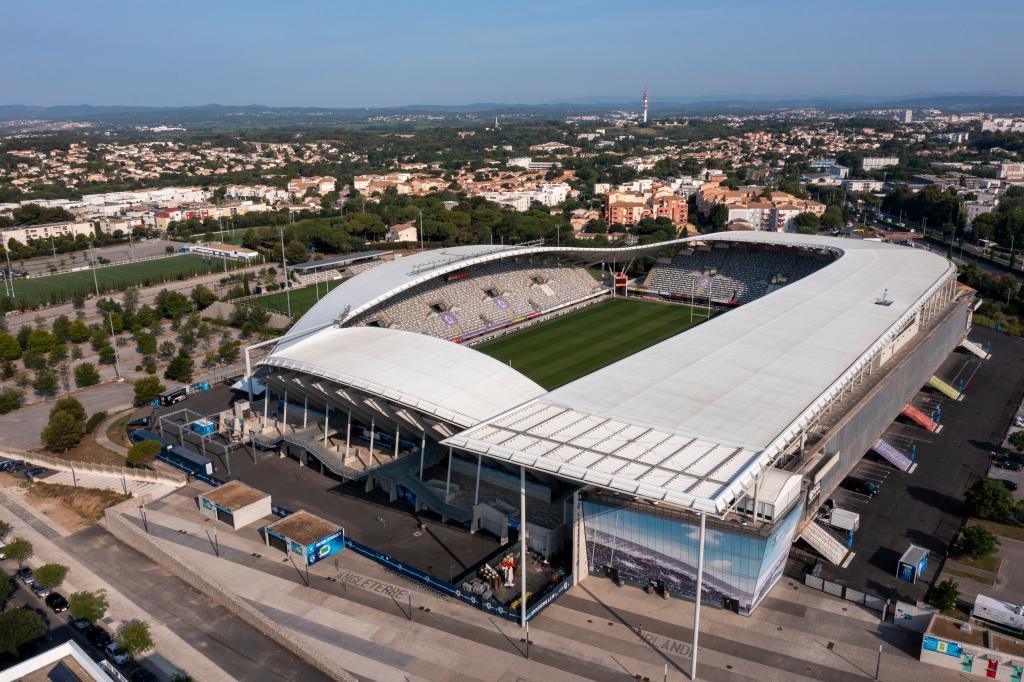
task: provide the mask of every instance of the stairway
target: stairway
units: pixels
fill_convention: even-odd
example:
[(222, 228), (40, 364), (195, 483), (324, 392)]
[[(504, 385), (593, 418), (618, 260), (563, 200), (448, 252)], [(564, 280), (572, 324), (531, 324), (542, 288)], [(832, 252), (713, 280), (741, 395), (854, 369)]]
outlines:
[(914, 464), (907, 456), (894, 446), (883, 439), (879, 439), (872, 447), (871, 449), (899, 469), (906, 472), (912, 470)]
[(399, 483), (408, 489), (416, 496), (418, 501), (427, 508), (450, 519), (464, 524), (472, 521), (472, 511), (450, 504), (444, 500), (442, 495), (436, 491), (430, 486), (420, 481), (412, 471), (406, 471), (396, 479)]
[(933, 375), (928, 381), (928, 385), (954, 400), (962, 400), (962, 394), (956, 389), (944, 381)]
[(914, 406), (909, 404), (904, 407), (901, 413), (907, 418), (913, 421), (928, 431), (933, 432), (938, 430), (938, 424), (930, 417)]
[(838, 566), (845, 567), (853, 559), (853, 553), (849, 551), (845, 544), (835, 537), (831, 532), (811, 518), (802, 529), (800, 535), (806, 542), (827, 560)]
[(982, 359), (988, 359), (991, 357), (991, 353), (986, 352), (981, 346), (965, 338), (960, 344), (964, 349), (976, 355)]

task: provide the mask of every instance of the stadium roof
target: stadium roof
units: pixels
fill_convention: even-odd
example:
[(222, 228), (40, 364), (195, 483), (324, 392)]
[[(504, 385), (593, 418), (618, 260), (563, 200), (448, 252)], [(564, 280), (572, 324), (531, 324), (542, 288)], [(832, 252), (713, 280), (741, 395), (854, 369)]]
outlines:
[(314, 270), (320, 268), (339, 264), (355, 262), (376, 258), (393, 253), (391, 250), (371, 250), (328, 257), (299, 264), (293, 265), (289, 264), (289, 270), (298, 271)]
[(298, 371), (351, 387), (431, 415), (464, 428), (544, 393), (540, 386), (503, 363), (464, 346), (417, 333), (373, 327), (338, 328), (331, 326), (303, 338), (263, 359), (260, 364)]
[[(897, 335), (925, 300), (956, 273), (952, 263), (927, 251), (869, 241), (760, 232), (732, 232), (692, 238), (686, 241), (737, 242), (786, 245), (834, 252), (840, 256), (824, 268), (792, 284), (492, 418), (444, 441), (448, 445), (576, 480), (682, 506), (720, 514), (728, 508), (876, 353)], [(890, 304), (878, 305), (883, 296)]]

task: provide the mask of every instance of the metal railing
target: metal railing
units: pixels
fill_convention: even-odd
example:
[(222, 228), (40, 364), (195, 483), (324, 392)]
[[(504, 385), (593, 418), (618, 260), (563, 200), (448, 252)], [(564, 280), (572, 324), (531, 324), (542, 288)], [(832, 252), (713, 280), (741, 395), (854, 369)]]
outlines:
[(136, 481), (164, 484), (178, 487), (185, 484), (184, 478), (145, 469), (73, 461), (29, 452), (2, 450), (0, 455), (8, 459), (21, 460), (39, 466), (60, 471), (70, 472), (74, 475), (93, 474)]

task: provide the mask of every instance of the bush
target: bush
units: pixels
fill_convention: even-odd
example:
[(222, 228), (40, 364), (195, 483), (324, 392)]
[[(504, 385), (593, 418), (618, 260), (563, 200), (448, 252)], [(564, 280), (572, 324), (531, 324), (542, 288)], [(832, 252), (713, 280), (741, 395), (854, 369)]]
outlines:
[(1024, 452), (1024, 430), (1019, 430), (1010, 435), (1008, 440), (1014, 447), (1018, 452)]
[(85, 425), (85, 432), (89, 434), (93, 433), (98, 426), (106, 419), (107, 415), (106, 411), (100, 411), (90, 416)]
[(158, 441), (150, 440), (142, 440), (132, 445), (129, 449), (127, 455), (127, 460), (129, 464), (137, 466), (148, 464), (160, 453), (162, 446)]
[(80, 443), (85, 431), (83, 422), (77, 419), (67, 411), (60, 411), (52, 414), (46, 426), (42, 432), (42, 439), (46, 449), (52, 452), (64, 452)]
[(100, 380), (100, 376), (98, 371), (92, 363), (85, 362), (78, 365), (74, 368), (74, 374), (76, 386), (82, 388), (98, 384)]
[(94, 624), (105, 616), (108, 606), (105, 589), (101, 589), (96, 592), (90, 592), (84, 591), (72, 593), (68, 598), (70, 616), (76, 620), (84, 620)]
[(964, 529), (956, 548), (957, 556), (969, 556), (976, 559), (994, 552), (1000, 543), (996, 536), (986, 527), (981, 525), (972, 525)]
[(59, 386), (58, 380), (56, 375), (51, 369), (45, 368), (36, 372), (36, 376), (32, 383), (33, 388), (38, 395), (43, 396), (52, 396), (56, 394)]
[(9, 610), (0, 614), (0, 651), (17, 657), (22, 647), (46, 634), (46, 626), (41, 616), (34, 611), (19, 608)]
[(1002, 522), (1010, 517), (1014, 503), (1012, 494), (1001, 481), (989, 478), (983, 478), (978, 481), (966, 492), (965, 497), (969, 514), (977, 518)]
[(179, 381), (183, 383), (187, 383), (191, 382), (194, 363), (193, 359), (182, 351), (169, 363), (163, 376), (168, 379)]
[(948, 611), (956, 608), (959, 595), (959, 590), (956, 582), (950, 579), (947, 579), (929, 589), (925, 597), (925, 601), (941, 611)]
[(22, 391), (10, 388), (0, 389), (0, 414), (6, 414), (19, 408), (22, 403), (24, 395)]
[(123, 622), (116, 632), (114, 640), (121, 649), (133, 657), (146, 652), (154, 647), (148, 624), (138, 620)]
[(35, 570), (34, 574), (38, 584), (42, 587), (49, 589), (53, 589), (57, 587), (62, 583), (68, 572), (68, 567), (59, 564), (52, 563), (42, 565)]

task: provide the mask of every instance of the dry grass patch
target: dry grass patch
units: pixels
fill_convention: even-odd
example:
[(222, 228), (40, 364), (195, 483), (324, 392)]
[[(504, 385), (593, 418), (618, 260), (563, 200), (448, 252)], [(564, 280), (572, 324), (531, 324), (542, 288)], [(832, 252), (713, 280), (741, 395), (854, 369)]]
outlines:
[(78, 462), (118, 466), (125, 466), (125, 460), (123, 456), (100, 445), (92, 435), (86, 435), (78, 445), (64, 453), (53, 453), (46, 451), (39, 451), (43, 454), (70, 462)]
[(59, 484), (50, 484), (40, 481), (23, 484), (30, 496), (59, 501), (62, 505), (76, 514), (83, 520), (89, 523), (95, 523), (101, 519), (105, 509), (128, 499), (130, 497), (114, 491), (70, 486)]

